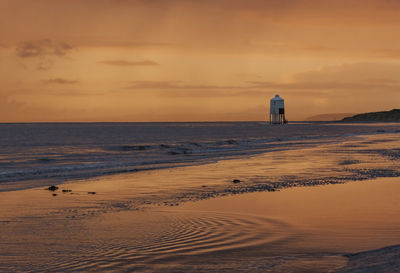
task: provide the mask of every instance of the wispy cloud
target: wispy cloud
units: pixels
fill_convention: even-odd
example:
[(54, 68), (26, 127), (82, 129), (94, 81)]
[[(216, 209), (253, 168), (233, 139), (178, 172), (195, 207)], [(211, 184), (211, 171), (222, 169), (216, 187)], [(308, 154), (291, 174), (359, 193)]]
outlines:
[(239, 86), (225, 85), (208, 85), (190, 84), (186, 84), (180, 81), (134, 81), (131, 85), (126, 88), (131, 89), (152, 89), (156, 90), (167, 89), (189, 89), (187, 90), (194, 89), (223, 89), (240, 88)]
[(285, 83), (276, 82), (260, 81), (256, 81), (248, 82), (251, 88), (264, 89), (290, 90), (321, 90), (341, 89), (356, 90), (362, 89), (381, 88), (383, 87), (388, 88), (399, 88), (399, 85), (389, 83), (379, 82), (381, 83), (364, 82), (355, 80), (354, 82), (345, 82), (335, 81), (331, 81), (319, 82), (306, 81)]
[(158, 66), (159, 64), (159, 63), (149, 60), (139, 61), (135, 61), (117, 60), (105, 60), (105, 61), (98, 62), (105, 65), (120, 66)]
[(54, 42), (48, 38), (43, 40), (33, 41), (26, 41), (22, 43), (16, 47), (16, 51), (17, 55), (21, 58), (29, 58), (49, 56), (59, 56), (59, 57), (67, 55), (73, 48), (71, 45), (65, 42)]
[(252, 88), (259, 88), (283, 90), (297, 90), (301, 91), (308, 90), (314, 90), (322, 93), (326, 90), (341, 90), (354, 92), (358, 91), (375, 90), (400, 90), (400, 80), (397, 79), (400, 72), (400, 65), (396, 64), (374, 63), (353, 63), (334, 66), (327, 66), (321, 69), (304, 72), (293, 75), (291, 80), (287, 82), (261, 81), (246, 81)]
[(317, 96), (331, 97), (347, 95), (350, 91), (354, 94), (375, 94), (384, 90), (392, 94), (397, 93), (400, 88), (400, 82), (398, 79), (398, 73), (400, 73), (400, 65), (394, 64), (370, 63), (354, 63), (335, 66), (328, 66), (318, 70), (313, 70), (293, 75), (290, 81), (245, 81), (241, 84), (231, 85), (223, 85), (192, 84), (181, 81), (134, 81), (125, 89), (137, 91), (142, 91), (157, 92), (157, 96), (178, 97), (204, 97), (247, 96), (251, 97), (266, 94), (273, 92), (283, 92), (288, 95)]
[(41, 82), (45, 84), (61, 84), (63, 85), (68, 84), (66, 85), (72, 84), (76, 84), (80, 82), (76, 80), (69, 80), (61, 78), (54, 78), (50, 79), (42, 80)]

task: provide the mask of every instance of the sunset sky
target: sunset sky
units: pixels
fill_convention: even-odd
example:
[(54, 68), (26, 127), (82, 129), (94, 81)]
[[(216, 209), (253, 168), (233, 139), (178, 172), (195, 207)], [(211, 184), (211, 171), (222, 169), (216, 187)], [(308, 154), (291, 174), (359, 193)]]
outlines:
[(400, 108), (400, 1), (394, 0), (150, 0), (0, 0), (0, 122), (63, 121), (204, 121), (265, 120), (268, 100), (278, 92), (285, 100), (288, 120), (302, 120), (313, 115), (329, 113), (359, 113)]

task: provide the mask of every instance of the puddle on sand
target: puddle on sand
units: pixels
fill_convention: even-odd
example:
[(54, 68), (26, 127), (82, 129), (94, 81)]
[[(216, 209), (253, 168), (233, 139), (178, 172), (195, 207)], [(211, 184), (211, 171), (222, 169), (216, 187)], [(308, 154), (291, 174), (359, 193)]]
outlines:
[(217, 208), (221, 211), (229, 211), (244, 214), (249, 213), (281, 220), (292, 225), (296, 230), (305, 232), (303, 237), (311, 240), (301, 240), (291, 246), (299, 249), (346, 253), (364, 251), (384, 247), (389, 245), (400, 244), (400, 197), (400, 178), (380, 178), (380, 179), (358, 182), (352, 182), (344, 184), (294, 188), (272, 193), (264, 192), (239, 195), (213, 199), (204, 201), (184, 204), (180, 209), (211, 211)]
[[(36, 248), (42, 250), (38, 252), (27, 251), (22, 244), (13, 244), (7, 240), (2, 244), (7, 245), (9, 256), (16, 256), (25, 253), (24, 257), (36, 261), (37, 265), (48, 272), (73, 271), (110, 271), (117, 270), (128, 271), (152, 268), (155, 265), (165, 264), (170, 265), (172, 260), (176, 262), (186, 257), (192, 258), (218, 253), (228, 253), (232, 254), (261, 246), (279, 244), (293, 237), (294, 232), (289, 224), (277, 220), (259, 216), (224, 212), (176, 211), (153, 211), (139, 212), (127, 211), (105, 214), (90, 221), (77, 221), (77, 225), (69, 225), (67, 234), (62, 232), (66, 227), (57, 223), (46, 223), (52, 228), (47, 229), (40, 226), (25, 225), (25, 230), (15, 230), (19, 236), (31, 241), (31, 249)], [(28, 261), (23, 271), (30, 272)], [(44, 256), (46, 252), (54, 254), (51, 258)], [(13, 226), (9, 225), (9, 231), (13, 230)]]
[[(1, 260), (6, 263), (19, 256), (18, 266), (25, 272), (34, 271), (39, 267), (49, 272), (69, 271), (116, 272), (142, 271), (147, 272), (214, 272), (227, 271), (268, 272), (327, 272), (344, 265), (347, 259), (341, 254), (380, 248), (389, 245), (400, 244), (400, 232), (399, 205), (400, 182), (396, 177), (344, 184), (287, 189), (283, 191), (254, 193), (211, 199), (162, 210), (125, 211), (106, 213), (96, 217), (73, 221), (44, 219), (40, 224), (32, 225), (38, 221), (28, 219), (23, 223), (3, 223), (9, 229), (4, 231), (11, 236), (2, 238), (2, 246), (7, 250), (8, 256), (3, 255)], [(25, 248), (20, 240), (30, 241), (30, 249)], [(34, 260), (36, 267), (31, 267)]]

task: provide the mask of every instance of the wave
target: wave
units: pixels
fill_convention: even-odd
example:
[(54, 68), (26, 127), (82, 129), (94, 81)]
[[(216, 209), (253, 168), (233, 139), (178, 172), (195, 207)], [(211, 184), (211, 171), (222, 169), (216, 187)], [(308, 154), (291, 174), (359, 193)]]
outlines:
[[(87, 178), (104, 175), (139, 171), (144, 170), (166, 168), (187, 165), (202, 164), (240, 156), (247, 156), (279, 149), (288, 149), (302, 146), (315, 145), (315, 140), (311, 143), (303, 142), (298, 137), (285, 140), (280, 139), (250, 140), (228, 140), (213, 142), (189, 142), (165, 144), (133, 145), (123, 145), (104, 148), (100, 150), (84, 152), (76, 153), (60, 153), (55, 156), (44, 157), (40, 153), (40, 157), (20, 155), (20, 157), (8, 162), (0, 162), (1, 167), (0, 174), (0, 183), (33, 180), (49, 180), (62, 182), (67, 179)], [(0, 188), (0, 191), (9, 189)]]
[[(361, 129), (347, 125), (338, 131), (337, 125), (326, 126), (311, 124), (288, 126), (268, 127), (261, 123), (205, 124), (194, 125), (189, 123), (176, 125), (155, 124), (139, 125), (135, 124), (119, 125), (96, 125), (88, 131), (81, 125), (47, 125), (49, 131), (54, 129), (57, 134), (60, 127), (77, 126), (77, 137), (73, 134), (64, 138), (41, 132), (43, 139), (32, 140), (21, 143), (13, 141), (9, 138), (5, 139), (9, 146), (0, 143), (0, 191), (20, 189), (24, 188), (24, 181), (38, 181), (38, 186), (45, 185), (50, 179), (52, 183), (61, 183), (66, 180), (87, 178), (91, 177), (144, 170), (206, 163), (243, 156), (248, 156), (271, 151), (302, 148), (338, 140), (338, 137), (352, 137), (363, 134), (377, 134), (377, 129), (371, 125), (365, 126)], [(385, 128), (385, 134), (399, 132), (396, 128)], [(98, 130), (107, 128), (111, 126), (113, 130), (98, 132)], [(134, 134), (126, 129), (134, 130)], [(116, 135), (115, 131), (121, 133)], [(78, 135), (83, 132), (87, 134)]]

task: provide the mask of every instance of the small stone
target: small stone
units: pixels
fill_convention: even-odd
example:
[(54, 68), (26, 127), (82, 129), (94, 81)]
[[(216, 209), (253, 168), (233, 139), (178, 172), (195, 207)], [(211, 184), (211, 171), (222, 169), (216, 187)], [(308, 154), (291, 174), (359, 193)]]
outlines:
[(46, 189), (50, 191), (55, 191), (59, 189), (57, 186), (53, 185), (49, 187)]
[(72, 190), (67, 189), (63, 189), (62, 191), (63, 193), (72, 192)]
[(48, 163), (52, 161), (52, 159), (48, 158), (40, 158), (36, 160), (40, 161), (38, 162)]
[(55, 193), (53, 193), (52, 196), (57, 196), (57, 194)]
[(235, 179), (231, 181), (236, 184), (241, 182), (242, 181), (238, 179)]
[(88, 192), (88, 194), (92, 194), (93, 195), (97, 193), (95, 192)]
[(160, 147), (163, 148), (169, 148), (172, 146), (164, 144), (160, 144)]

